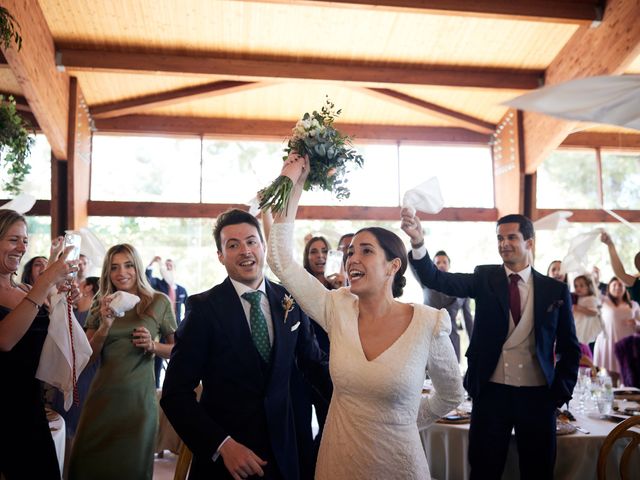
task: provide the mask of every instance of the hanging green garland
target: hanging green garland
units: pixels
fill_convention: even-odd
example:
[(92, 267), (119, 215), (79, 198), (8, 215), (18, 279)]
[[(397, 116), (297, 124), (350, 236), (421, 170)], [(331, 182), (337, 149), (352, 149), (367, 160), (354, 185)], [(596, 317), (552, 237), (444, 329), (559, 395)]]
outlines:
[(27, 162), (34, 140), (21, 116), (17, 112), (15, 99), (10, 95), (7, 99), (0, 94), (0, 170), (8, 174), (8, 178), (3, 175), (3, 188), (9, 193), (15, 195), (20, 193), (22, 184), (31, 167)]

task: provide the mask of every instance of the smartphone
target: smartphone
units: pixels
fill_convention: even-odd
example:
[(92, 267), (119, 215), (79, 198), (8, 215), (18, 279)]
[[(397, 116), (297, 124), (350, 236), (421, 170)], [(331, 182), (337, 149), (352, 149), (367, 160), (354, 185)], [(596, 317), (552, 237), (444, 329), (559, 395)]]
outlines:
[(67, 260), (70, 261), (78, 260), (80, 255), (81, 242), (82, 238), (79, 232), (71, 230), (66, 230), (64, 238), (64, 249), (70, 246), (74, 247), (72, 251), (68, 254)]
[(325, 266), (324, 274), (325, 278), (329, 278), (334, 275), (339, 274), (341, 271), (343, 259), (343, 252), (336, 250), (331, 250), (327, 251), (327, 256)]

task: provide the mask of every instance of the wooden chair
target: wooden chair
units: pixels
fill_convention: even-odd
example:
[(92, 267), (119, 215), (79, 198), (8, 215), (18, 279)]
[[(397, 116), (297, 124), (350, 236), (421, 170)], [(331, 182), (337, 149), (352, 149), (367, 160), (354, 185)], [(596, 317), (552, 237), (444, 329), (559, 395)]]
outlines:
[[(630, 441), (623, 451), (620, 461), (619, 470), (621, 480), (631, 479), (632, 478), (628, 467), (632, 454), (640, 444), (640, 433), (637, 431), (631, 431), (630, 429), (640, 424), (640, 415), (630, 417), (618, 425), (607, 435), (599, 453), (597, 467), (597, 476), (598, 480), (606, 480), (606, 469), (608, 456), (616, 441), (622, 438), (630, 438)], [(637, 478), (637, 471), (633, 478)]]
[(178, 458), (174, 475), (174, 480), (186, 480), (189, 470), (193, 455), (185, 443), (182, 442), (178, 452)]

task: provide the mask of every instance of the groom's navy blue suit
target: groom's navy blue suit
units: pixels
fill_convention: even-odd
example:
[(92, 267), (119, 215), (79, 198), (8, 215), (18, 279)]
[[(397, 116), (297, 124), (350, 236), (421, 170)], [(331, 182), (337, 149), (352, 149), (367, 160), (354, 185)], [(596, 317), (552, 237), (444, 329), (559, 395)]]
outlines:
[[(268, 462), (264, 478), (293, 480), (298, 479), (298, 468), (295, 431), (289, 391), (289, 380), (294, 361), (313, 383), (326, 393), (329, 399), (331, 389), (326, 356), (318, 347), (307, 317), (296, 304), (284, 322), (284, 309), (282, 304), (286, 291), (283, 287), (265, 279), (273, 326), (273, 341), (270, 364), (263, 361), (254, 345), (241, 301), (228, 277), (224, 282), (203, 293), (190, 297), (187, 303), (187, 314), (176, 335), (176, 342), (163, 386), (162, 407), (174, 428), (194, 454), (189, 479), (231, 478), (220, 456), (214, 463), (212, 457), (221, 443), (229, 436)], [(201, 380), (203, 388), (199, 404), (193, 391)]]
[[(555, 429), (554, 407), (559, 406), (570, 399), (576, 381), (579, 361), (581, 355), (571, 309), (572, 304), (567, 285), (545, 276), (532, 269), (534, 300), (533, 312), (536, 356), (546, 381), (546, 387), (506, 387), (490, 382), (498, 362), (509, 331), (509, 291), (507, 275), (503, 265), (493, 265), (477, 266), (473, 274), (449, 273), (439, 271), (427, 255), (416, 261), (410, 253), (410, 261), (421, 282), (426, 286), (448, 295), (475, 298), (476, 305), (474, 329), (466, 355), (469, 362), (464, 384), (475, 405), (489, 404), (487, 408), (501, 409), (507, 394), (515, 393), (519, 402), (531, 416), (539, 414), (542, 422), (552, 421)], [(555, 459), (555, 435), (548, 443), (548, 455)], [(492, 462), (492, 458), (476, 458), (476, 462)], [(522, 435), (523, 449), (528, 449), (526, 435)], [(474, 470), (474, 459), (470, 456), (473, 476)], [(487, 438), (479, 439), (480, 442), (488, 442)], [(526, 477), (527, 473), (521, 470), (521, 475)]]

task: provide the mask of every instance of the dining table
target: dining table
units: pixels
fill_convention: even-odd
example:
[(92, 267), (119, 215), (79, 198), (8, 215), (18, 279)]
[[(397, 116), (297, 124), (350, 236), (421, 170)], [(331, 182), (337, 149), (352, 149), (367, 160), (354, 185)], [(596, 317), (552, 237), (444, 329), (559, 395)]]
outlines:
[[(622, 420), (629, 417), (613, 413), (607, 416), (601, 415), (593, 408), (580, 412), (576, 403), (572, 402), (568, 407), (575, 418), (569, 425), (578, 426), (579, 430), (560, 428), (558, 433), (556, 462), (554, 474), (554, 480), (596, 480), (598, 456), (603, 442), (612, 429)], [(428, 461), (432, 479), (443, 480), (465, 480), (469, 478), (470, 468), (468, 461), (468, 446), (469, 422), (461, 419), (462, 423), (436, 423), (420, 431), (421, 439)], [(515, 436), (513, 431), (502, 479), (504, 480), (519, 479), (518, 457)], [(619, 479), (618, 466), (624, 448), (628, 442), (622, 439), (615, 444), (607, 462), (607, 479)], [(630, 462), (631, 471), (640, 472), (640, 448)], [(468, 403), (460, 406), (456, 413), (470, 412), (472, 406)]]

